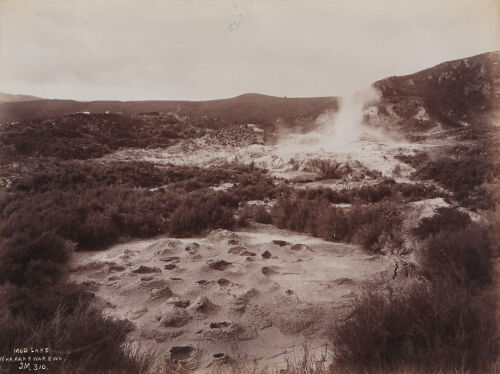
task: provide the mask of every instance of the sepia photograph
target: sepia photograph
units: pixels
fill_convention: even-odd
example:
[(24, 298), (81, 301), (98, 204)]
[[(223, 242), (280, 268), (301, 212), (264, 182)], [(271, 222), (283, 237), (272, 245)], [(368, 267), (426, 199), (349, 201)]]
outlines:
[(0, 0), (0, 373), (97, 374), (500, 374), (500, 162), (500, 0)]

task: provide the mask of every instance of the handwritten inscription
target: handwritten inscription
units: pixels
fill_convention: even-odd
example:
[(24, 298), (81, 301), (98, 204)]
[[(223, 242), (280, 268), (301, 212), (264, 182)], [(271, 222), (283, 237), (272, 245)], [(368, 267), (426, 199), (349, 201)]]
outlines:
[(23, 348), (15, 348), (13, 352), (15, 354), (35, 353), (39, 354), (44, 353), (49, 353), (50, 351), (50, 349), (46, 347), (45, 348), (29, 347), (25, 347)]
[(0, 368), (3, 368), (7, 366), (11, 367), (15, 365), (19, 371), (48, 371), (53, 364), (64, 361), (63, 356), (53, 355), (52, 356), (50, 348), (46, 347), (19, 347), (13, 349), (12, 354), (8, 355), (0, 355)]

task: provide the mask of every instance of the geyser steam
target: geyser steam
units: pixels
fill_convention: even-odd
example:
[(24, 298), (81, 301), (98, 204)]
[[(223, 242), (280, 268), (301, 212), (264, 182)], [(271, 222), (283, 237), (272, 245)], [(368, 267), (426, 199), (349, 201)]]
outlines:
[(352, 147), (352, 143), (359, 141), (364, 137), (371, 138), (383, 138), (381, 134), (363, 123), (366, 108), (370, 106), (372, 110), (377, 111), (375, 106), (380, 99), (380, 94), (374, 87), (370, 86), (347, 95), (340, 100), (340, 108), (338, 112), (330, 112), (320, 115), (316, 120), (316, 124), (317, 130), (304, 134), (289, 134), (282, 137), (278, 144), (278, 149), (283, 153), (290, 153), (299, 151), (314, 152), (320, 151), (333, 152)]
[(368, 131), (367, 127), (363, 124), (364, 114), (363, 109), (368, 105), (373, 105), (381, 99), (378, 91), (372, 87), (367, 88), (369, 89), (359, 90), (341, 99), (340, 106), (340, 110), (332, 121), (325, 123), (326, 127), (320, 131), (327, 135), (334, 146), (341, 146), (347, 143), (360, 140), (364, 131)]

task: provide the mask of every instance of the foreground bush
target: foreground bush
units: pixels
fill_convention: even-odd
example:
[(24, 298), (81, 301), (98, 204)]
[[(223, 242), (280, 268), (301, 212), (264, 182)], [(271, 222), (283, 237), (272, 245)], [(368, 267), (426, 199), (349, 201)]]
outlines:
[(448, 279), (464, 287), (485, 286), (491, 283), (493, 275), (493, 271), (491, 261), (491, 245), (487, 229), (476, 224), (472, 224), (466, 228), (458, 231), (452, 230), (442, 230), (428, 239), (418, 255), (419, 261), (429, 274), (439, 282), (443, 279)]
[[(15, 347), (49, 347), (52, 355), (61, 357), (66, 361), (48, 364), (51, 373), (65, 372), (80, 373), (102, 373), (112, 370), (119, 372), (134, 374), (144, 372), (152, 362), (146, 357), (131, 356), (125, 347), (125, 339), (129, 328), (127, 324), (107, 317), (103, 317), (100, 312), (84, 303), (77, 303), (71, 311), (66, 310), (64, 303), (54, 305), (55, 311), (44, 319), (38, 312), (34, 315), (23, 313), (14, 314), (4, 305), (0, 314), (0, 352), (12, 352)], [(10, 367), (10, 371), (15, 373), (16, 363)], [(42, 292), (38, 297), (44, 297)]]
[(18, 231), (8, 238), (0, 240), (0, 283), (9, 282), (18, 285), (36, 286), (49, 285), (55, 283), (65, 275), (67, 262), (69, 261), (74, 245), (51, 231), (45, 232), (31, 236), (22, 231)]
[(367, 367), (393, 371), (406, 366), (422, 370), (470, 370), (474, 372), (483, 372), (489, 368), (496, 358), (498, 344), (497, 340), (495, 314), (496, 295), (489, 287), (494, 279), (491, 259), (492, 251), (489, 228), (472, 222), (468, 215), (454, 209), (445, 208), (438, 210), (434, 216), (422, 220), (413, 233), (423, 241), (416, 257), (428, 279), (396, 292), (391, 288), (387, 291), (371, 289), (361, 296), (352, 306), (352, 314), (334, 329), (332, 339), (338, 363), (362, 372)]
[(352, 314), (343, 322), (337, 325), (332, 334), (335, 358), (338, 365), (360, 368), (359, 372), (364, 372), (362, 368), (382, 368), (389, 369), (407, 365), (419, 368), (438, 369), (455, 369), (478, 370), (487, 368), (496, 358), (497, 351), (494, 296), (489, 293), (480, 293), (449, 284), (436, 284), (430, 285), (418, 284), (401, 293), (368, 291), (355, 302)]

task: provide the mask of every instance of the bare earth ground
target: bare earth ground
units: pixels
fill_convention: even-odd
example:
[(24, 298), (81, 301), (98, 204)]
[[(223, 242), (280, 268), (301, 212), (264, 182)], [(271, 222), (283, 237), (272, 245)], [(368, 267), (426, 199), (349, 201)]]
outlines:
[[(312, 160), (318, 159), (325, 160), (334, 160), (341, 164), (347, 164), (359, 172), (370, 170), (379, 172), (386, 177), (395, 177), (396, 182), (409, 182), (409, 176), (414, 170), (411, 166), (396, 159), (395, 155), (412, 155), (419, 151), (431, 152), (435, 149), (452, 144), (452, 139), (438, 139), (417, 143), (409, 143), (405, 141), (383, 141), (367, 140), (357, 141), (335, 147), (335, 151), (320, 148), (308, 150), (302, 138), (300, 143), (292, 143), (283, 147), (260, 144), (252, 144), (244, 146), (238, 145), (217, 144), (217, 139), (212, 144), (207, 143), (207, 139), (202, 138), (183, 142), (165, 149), (123, 149), (105, 156), (102, 161), (126, 161), (141, 160), (160, 165), (170, 164), (175, 165), (194, 165), (202, 167), (222, 166), (231, 163), (251, 164), (269, 170), (272, 176), (299, 182), (313, 181), (319, 177), (317, 173), (308, 169), (308, 163)], [(337, 187), (342, 188), (350, 185), (349, 181), (341, 180), (336, 182)], [(401, 171), (396, 177), (393, 172), (397, 166)]]
[(345, 310), (345, 303), (361, 285), (363, 281), (377, 277), (392, 277), (396, 261), (389, 257), (368, 255), (355, 246), (331, 242), (262, 225), (252, 229), (234, 232), (217, 230), (202, 238), (177, 239), (169, 238), (138, 241), (117, 245), (104, 252), (80, 252), (75, 254), (72, 278), (78, 282), (84, 282), (94, 288), (98, 300), (110, 315), (130, 320), (136, 327), (129, 337), (144, 347), (149, 347), (159, 352), (168, 352), (173, 347), (192, 347), (179, 353), (179, 358), (196, 367), (206, 368), (215, 362), (232, 358), (257, 359), (262, 365), (273, 366), (284, 362), (284, 358), (306, 341), (312, 348), (321, 349), (333, 315), (341, 315)]

